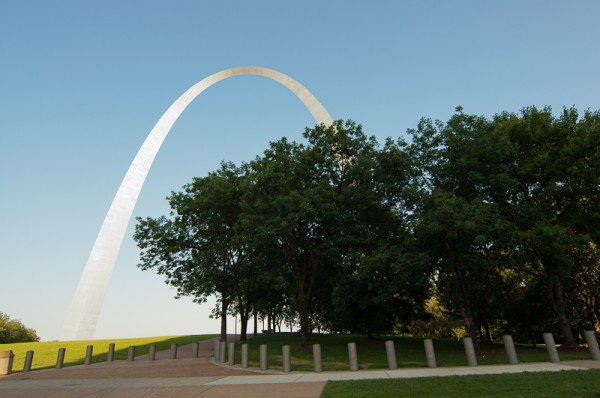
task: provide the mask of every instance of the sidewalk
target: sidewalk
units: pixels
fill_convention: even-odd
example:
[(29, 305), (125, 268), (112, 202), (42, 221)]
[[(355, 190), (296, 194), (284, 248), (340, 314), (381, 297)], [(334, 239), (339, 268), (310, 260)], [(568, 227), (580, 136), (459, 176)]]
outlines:
[(288, 398), (305, 397), (319, 397), (327, 381), (334, 380), (408, 378), (423, 377), (555, 371), (600, 368), (600, 361), (572, 361), (557, 363), (534, 363), (514, 365), (496, 365), (472, 367), (417, 368), (391, 370), (372, 370), (312, 373), (298, 372), (287, 373), (275, 372), (263, 372), (219, 365), (212, 362), (209, 357), (211, 353), (207, 348), (213, 345), (211, 340), (202, 344), (200, 358), (191, 358), (191, 347), (180, 347), (177, 360), (159, 359), (169, 354), (163, 352), (154, 362), (139, 356), (134, 362), (120, 361), (25, 373), (17, 373), (0, 379), (0, 396), (4, 398), (58, 398), (85, 397), (110, 398), (133, 397), (238, 397), (284, 397)]

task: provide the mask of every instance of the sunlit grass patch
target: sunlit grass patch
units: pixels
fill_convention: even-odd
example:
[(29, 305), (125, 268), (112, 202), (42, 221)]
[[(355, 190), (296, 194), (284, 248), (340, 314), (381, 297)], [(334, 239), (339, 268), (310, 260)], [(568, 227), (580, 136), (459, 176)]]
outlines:
[(191, 335), (187, 336), (171, 336), (123, 339), (91, 340), (80, 341), (20, 343), (6, 344), (0, 344), (0, 350), (12, 350), (15, 355), (13, 366), (13, 372), (22, 371), (27, 350), (34, 350), (32, 370), (51, 368), (55, 367), (59, 348), (66, 348), (64, 366), (82, 365), (85, 359), (87, 345), (93, 345), (93, 352), (92, 363), (106, 361), (109, 345), (114, 342), (115, 346), (114, 360), (122, 360), (127, 359), (129, 346), (136, 346), (136, 357), (148, 353), (149, 345), (157, 344), (157, 351), (169, 349), (172, 343), (183, 345), (202, 340), (217, 337), (217, 335)]

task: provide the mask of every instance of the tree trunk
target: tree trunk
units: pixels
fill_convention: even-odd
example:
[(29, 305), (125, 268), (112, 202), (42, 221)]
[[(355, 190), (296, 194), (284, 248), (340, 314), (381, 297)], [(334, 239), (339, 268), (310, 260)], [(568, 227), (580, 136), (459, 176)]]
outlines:
[(271, 313), (269, 313), (271, 312), (267, 313), (267, 332), (271, 332), (272, 331), (271, 324), (272, 326), (271, 319)]
[(566, 311), (566, 304), (564, 298), (564, 292), (561, 284), (558, 280), (548, 277), (547, 284), (547, 298), (558, 319), (560, 328), (563, 335), (563, 345), (569, 347), (578, 346), (573, 335), (568, 317)]
[(492, 338), (490, 328), (488, 322), (484, 323), (484, 329), (486, 338), (486, 342), (488, 343), (492, 343)]
[(530, 337), (532, 344), (533, 348), (537, 348), (537, 341), (535, 335), (536, 334), (532, 331), (530, 331)]
[(480, 346), (477, 337), (477, 330), (475, 324), (470, 307), (471, 306), (461, 305), (460, 308), (461, 314), (467, 330), (469, 337), (471, 337), (476, 355), (479, 356), (480, 354)]
[(600, 319), (598, 310), (596, 304), (596, 298), (592, 295), (586, 296), (586, 303), (588, 315), (590, 322), (595, 333), (600, 333)]
[(222, 298), (221, 319), (221, 326), (220, 341), (227, 341), (227, 315), (228, 303), (223, 299)]
[(299, 307), (300, 333), (300, 343), (302, 348), (306, 348), (309, 344), (309, 340), (308, 317), (308, 313), (307, 309), (300, 309)]
[(309, 321), (308, 300), (304, 293), (303, 284), (300, 280), (298, 283), (298, 311), (300, 326), (300, 344), (302, 348), (308, 347), (309, 342)]
[(470, 295), (466, 276), (464, 276), (463, 267), (459, 264), (455, 263), (455, 278), (457, 279), (457, 283), (460, 290), (460, 300), (459, 307), (467, 332), (473, 343), (475, 353), (478, 357), (480, 354), (480, 345), (477, 338), (477, 329), (472, 312), (470, 301)]
[(458, 304), (468, 335), (472, 340), (475, 353), (478, 357), (480, 354), (480, 345), (477, 338), (477, 328), (473, 317), (471, 304), (470, 303), (470, 295), (468, 285), (469, 285), (466, 274), (466, 266), (458, 258), (455, 254), (452, 243), (447, 240), (445, 243), (448, 255), (454, 271), (454, 276), (458, 290), (456, 293), (458, 300)]
[(258, 335), (258, 315), (256, 311), (254, 311), (254, 331), (253, 335), (256, 336)]
[(480, 326), (477, 326), (479, 336), (479, 340), (482, 345), (484, 342), (484, 333), (482, 331), (482, 325), (478, 325)]
[(240, 314), (241, 329), (240, 336), (240, 341), (245, 342), (247, 341), (247, 329), (249, 318), (248, 314), (244, 314)]

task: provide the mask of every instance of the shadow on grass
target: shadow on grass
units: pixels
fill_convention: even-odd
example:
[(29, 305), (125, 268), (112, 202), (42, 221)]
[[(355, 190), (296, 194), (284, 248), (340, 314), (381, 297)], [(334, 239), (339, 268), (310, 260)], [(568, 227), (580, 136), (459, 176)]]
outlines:
[[(379, 336), (369, 340), (366, 335), (348, 334), (311, 334), (310, 344), (321, 344), (322, 366), (324, 371), (349, 370), (348, 351), (348, 343), (352, 342), (356, 343), (359, 369), (384, 369), (388, 367), (385, 345), (385, 341), (390, 340), (394, 341), (398, 368), (417, 368), (426, 366), (426, 357), (422, 338), (393, 336)], [(249, 365), (258, 368), (260, 359), (260, 344), (267, 344), (268, 354), (268, 368), (273, 369), (282, 369), (282, 345), (290, 345), (292, 367), (293, 371), (313, 371), (312, 347), (300, 347), (298, 333), (265, 333), (255, 337), (248, 342)], [(433, 339), (433, 342), (438, 366), (468, 366), (462, 340)], [(481, 344), (481, 354), (477, 359), (478, 365), (507, 364), (507, 358), (503, 344)], [(549, 360), (544, 346), (533, 347), (525, 345), (515, 346), (520, 363), (545, 362)], [(571, 360), (592, 359), (586, 347), (573, 350), (559, 350), (561, 360)], [(236, 347), (236, 363), (241, 363), (240, 347)]]

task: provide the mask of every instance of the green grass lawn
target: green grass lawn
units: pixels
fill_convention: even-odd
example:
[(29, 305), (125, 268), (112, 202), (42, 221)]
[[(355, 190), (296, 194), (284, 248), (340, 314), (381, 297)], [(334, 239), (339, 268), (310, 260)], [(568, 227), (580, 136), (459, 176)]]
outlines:
[(564, 397), (593, 398), (600, 398), (600, 370), (588, 370), (584, 371), (569, 371), (513, 374), (438, 377), (407, 379), (365, 380), (334, 382), (328, 382), (320, 398), (363, 398), (372, 397), (383, 398), (387, 397), (402, 398), (417, 397), (422, 398), (433, 397), (458, 398), (479, 397), (526, 398), (535, 397), (560, 398)]
[[(322, 334), (312, 334), (311, 339), (311, 344), (317, 343), (321, 344), (323, 371), (344, 370), (349, 370), (347, 344), (354, 341), (357, 346), (359, 369), (382, 369), (387, 368), (385, 341), (390, 339), (394, 340), (398, 367), (426, 367), (426, 361), (422, 338), (406, 337), (381, 337), (371, 340), (363, 335), (342, 334), (338, 335)], [(264, 333), (253, 338), (248, 342), (249, 358), (250, 366), (259, 367), (259, 346), (267, 343), (268, 351), (268, 363), (270, 369), (282, 369), (282, 345), (291, 345), (292, 365), (292, 371), (312, 371), (312, 348), (301, 349), (299, 345), (299, 338), (297, 333)], [(467, 362), (462, 341), (452, 340), (434, 340), (434, 347), (438, 366), (466, 366)], [(503, 344), (481, 344), (482, 354), (478, 359), (479, 365), (502, 364), (507, 363)], [(548, 358), (545, 347), (540, 345), (536, 348), (526, 345), (517, 345), (517, 354), (521, 363), (532, 362), (547, 362)], [(573, 350), (559, 350), (560, 360), (592, 359), (586, 347)], [(236, 348), (236, 363), (240, 363), (241, 351), (239, 344)]]
[(176, 336), (124, 339), (102, 340), (55, 342), (0, 344), (0, 350), (12, 350), (15, 355), (13, 366), (13, 372), (22, 371), (27, 350), (34, 350), (32, 370), (52, 368), (56, 365), (58, 348), (66, 348), (64, 366), (71, 366), (83, 364), (88, 345), (94, 345), (92, 363), (106, 361), (109, 344), (115, 343), (115, 360), (122, 360), (127, 359), (129, 346), (136, 346), (136, 356), (148, 353), (149, 345), (157, 344), (157, 351), (170, 349), (171, 343), (176, 343), (181, 346), (202, 340), (217, 337), (217, 335), (191, 335), (189, 336)]

